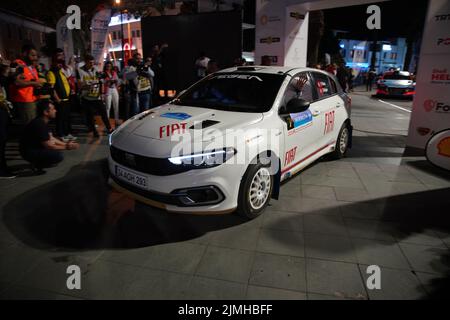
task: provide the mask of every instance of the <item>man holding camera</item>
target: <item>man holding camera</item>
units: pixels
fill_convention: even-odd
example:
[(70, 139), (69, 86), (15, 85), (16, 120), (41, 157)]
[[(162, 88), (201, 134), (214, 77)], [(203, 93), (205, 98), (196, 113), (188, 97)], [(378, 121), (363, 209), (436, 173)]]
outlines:
[(131, 117), (150, 108), (152, 104), (151, 94), (152, 96), (153, 79), (155, 74), (151, 68), (151, 59), (144, 63), (142, 57), (138, 52), (133, 56), (133, 60), (127, 71), (126, 78), (128, 81), (130, 91), (131, 113)]
[(95, 126), (94, 117), (96, 110), (100, 115), (109, 135), (113, 131), (106, 113), (106, 107), (102, 100), (102, 84), (101, 79), (102, 75), (97, 71), (94, 65), (95, 59), (90, 55), (85, 56), (85, 65), (79, 69), (78, 75), (79, 85), (81, 89), (81, 104), (86, 113), (86, 117), (88, 129), (89, 132), (93, 132), (94, 137), (98, 138), (99, 134)]
[(35, 91), (41, 89), (43, 86), (44, 81), (40, 80), (37, 69), (35, 67), (38, 61), (38, 53), (35, 47), (31, 45), (25, 45), (22, 49), (23, 60), (19, 59), (15, 61), (17, 65), (14, 81), (10, 88), (10, 100), (14, 105), (23, 123), (27, 124), (33, 120), (36, 116), (36, 107), (37, 97)]

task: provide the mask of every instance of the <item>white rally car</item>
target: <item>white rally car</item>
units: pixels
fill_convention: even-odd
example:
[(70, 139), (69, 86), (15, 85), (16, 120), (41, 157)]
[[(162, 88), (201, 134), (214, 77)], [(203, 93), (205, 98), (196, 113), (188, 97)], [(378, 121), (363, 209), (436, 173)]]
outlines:
[(278, 199), (280, 183), (326, 154), (331, 153), (336, 158), (342, 158), (351, 144), (352, 128), (350, 118), (351, 100), (342, 90), (334, 76), (323, 71), (305, 68), (267, 67), (233, 67), (211, 75), (195, 84), (171, 102), (133, 117), (116, 130), (110, 137), (109, 167), (113, 186), (140, 201), (173, 212), (199, 214), (219, 214), (237, 211), (248, 218), (254, 218), (261, 214), (272, 198)]

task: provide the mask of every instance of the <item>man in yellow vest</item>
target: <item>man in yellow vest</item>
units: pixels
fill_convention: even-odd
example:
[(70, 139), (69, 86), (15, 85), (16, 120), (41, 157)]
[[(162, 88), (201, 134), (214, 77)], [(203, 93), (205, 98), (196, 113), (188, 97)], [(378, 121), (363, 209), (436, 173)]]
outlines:
[(58, 138), (65, 142), (77, 139), (70, 134), (70, 103), (69, 99), (71, 91), (69, 82), (64, 72), (63, 67), (65, 63), (65, 57), (63, 49), (56, 49), (56, 50), (52, 58), (52, 65), (47, 74), (47, 82), (53, 89), (53, 96), (52, 98), (55, 104), (57, 112), (56, 115), (56, 134)]

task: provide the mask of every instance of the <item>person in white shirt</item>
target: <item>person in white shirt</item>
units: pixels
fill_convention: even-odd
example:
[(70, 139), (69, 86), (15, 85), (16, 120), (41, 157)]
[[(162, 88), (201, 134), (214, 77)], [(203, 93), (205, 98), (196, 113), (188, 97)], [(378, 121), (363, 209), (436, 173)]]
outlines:
[(206, 53), (202, 52), (201, 52), (199, 57), (196, 61), (195, 63), (196, 73), (197, 79), (200, 80), (206, 76), (207, 74), (207, 72), (208, 64), (210, 60), (211, 59), (206, 56)]
[(114, 116), (116, 128), (119, 124), (119, 88), (120, 82), (119, 77), (116, 71), (114, 70), (112, 62), (109, 61), (104, 64), (104, 92), (106, 107), (106, 112), (109, 119), (112, 106), (114, 110)]

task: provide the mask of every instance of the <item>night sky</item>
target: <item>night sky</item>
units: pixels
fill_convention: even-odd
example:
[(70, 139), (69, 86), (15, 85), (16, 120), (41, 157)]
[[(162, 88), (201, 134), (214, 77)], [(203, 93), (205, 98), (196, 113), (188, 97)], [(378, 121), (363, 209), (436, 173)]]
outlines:
[[(373, 3), (380, 6), (381, 10), (381, 29), (379, 33), (380, 38), (401, 37), (405, 37), (410, 33), (415, 35), (420, 39), (420, 33), (423, 29), (428, 4), (428, 0), (410, 1), (395, 0), (378, 3)], [(327, 28), (350, 31), (355, 37), (364, 39), (367, 38), (367, 33), (366, 21), (369, 16), (366, 12), (368, 5), (362, 5), (335, 9), (325, 10), (325, 21)]]

